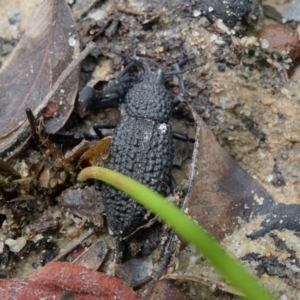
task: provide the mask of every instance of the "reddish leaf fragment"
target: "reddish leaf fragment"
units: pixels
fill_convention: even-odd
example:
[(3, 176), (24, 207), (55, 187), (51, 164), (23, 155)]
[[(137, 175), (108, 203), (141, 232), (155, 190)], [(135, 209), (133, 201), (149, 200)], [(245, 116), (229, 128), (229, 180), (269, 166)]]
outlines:
[(198, 124), (200, 125), (200, 133), (196, 143), (200, 146), (198, 152), (195, 157), (197, 158), (194, 184), (189, 195), (187, 206), (189, 214), (219, 239), (231, 234), (239, 224), (239, 218), (247, 221), (259, 214), (267, 214), (273, 205), (273, 200), (264, 188), (245, 171), (239, 165), (218, 143), (214, 135), (200, 117), (196, 116)]
[(1, 300), (38, 300), (42, 299), (47, 300), (59, 299), (67, 294), (72, 295), (72, 299), (77, 300), (114, 300), (112, 299), (136, 300), (140, 298), (118, 278), (106, 275), (84, 267), (68, 263), (56, 262), (51, 262), (41, 269), (33, 271), (30, 279), (0, 279), (0, 290)]
[(58, 116), (59, 106), (58, 104), (53, 102), (49, 102), (49, 103), (42, 111), (42, 115), (45, 119), (52, 118), (56, 118)]
[(127, 287), (121, 279), (101, 273), (95, 271), (81, 266), (62, 262), (50, 262), (43, 268), (32, 273), (32, 279), (34, 279), (36, 283), (42, 283), (46, 285), (60, 287), (66, 290), (78, 293), (94, 295), (100, 297), (103, 299), (121, 299), (130, 300), (139, 299), (139, 297), (135, 294), (131, 288)]
[[(50, 102), (42, 104), (43, 100), (57, 80), (60, 75), (79, 52), (79, 43), (75, 24), (72, 18), (71, 12), (67, 4), (64, 0), (54, 0), (52, 1), (44, 1), (35, 11), (28, 29), (22, 38), (6, 63), (2, 68), (0, 74), (0, 153), (4, 153), (8, 150), (13, 151), (21, 146), (29, 135), (28, 124), (25, 113), (25, 108), (29, 107), (34, 111), (36, 116), (40, 114), (42, 109), (47, 106)], [(59, 130), (66, 122), (72, 110), (75, 100), (79, 78), (79, 68), (77, 68), (60, 87), (51, 99), (51, 104), (56, 106), (55, 113), (52, 113), (52, 118), (45, 120), (45, 125), (48, 132), (53, 133)]]
[(0, 279), (0, 294), (2, 300), (22, 300), (27, 299), (25, 300), (51, 299), (55, 299), (56, 296), (57, 300), (63, 294), (63, 290), (61, 288), (53, 286), (46, 286), (41, 283), (36, 283), (29, 279)]

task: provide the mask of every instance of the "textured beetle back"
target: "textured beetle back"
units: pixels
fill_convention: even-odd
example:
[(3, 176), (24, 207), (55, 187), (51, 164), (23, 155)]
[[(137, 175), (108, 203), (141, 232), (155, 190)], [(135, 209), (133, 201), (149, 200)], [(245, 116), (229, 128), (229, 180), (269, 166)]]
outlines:
[[(165, 194), (167, 190), (173, 159), (173, 145), (171, 128), (168, 124), (155, 122), (155, 121), (128, 116), (124, 116), (115, 131), (112, 143), (110, 157), (109, 156), (107, 167), (125, 174), (150, 187), (159, 193)], [(106, 185), (103, 187), (102, 194), (106, 210), (107, 220), (109, 227), (115, 236), (126, 236), (133, 232), (136, 228), (146, 222), (145, 218), (146, 210), (130, 197), (110, 186)]]
[[(114, 133), (109, 157), (107, 163), (108, 168), (122, 173), (148, 186), (159, 193), (166, 194), (171, 174), (173, 158), (173, 144), (171, 128), (168, 123), (172, 113), (173, 103), (173, 99), (164, 86), (164, 75), (161, 69), (149, 67), (137, 64), (142, 70), (133, 82), (124, 79), (126, 72), (121, 73), (118, 80), (116, 89), (117, 93), (112, 89), (114, 93), (108, 93), (108, 98), (113, 94), (118, 94), (122, 100), (125, 95), (124, 104), (125, 112), (122, 108), (122, 118)], [(108, 185), (104, 185), (102, 192), (103, 199), (106, 211), (106, 218), (110, 229), (115, 236), (124, 237), (129, 235), (140, 226), (147, 222), (145, 218), (146, 213), (146, 209), (139, 205), (136, 201), (125, 194)]]
[(168, 123), (172, 113), (173, 103), (172, 98), (169, 93), (163, 85), (152, 83), (146, 82), (142, 82), (133, 86), (129, 91), (126, 96), (125, 101), (125, 107), (127, 114), (137, 117), (150, 119), (159, 122), (163, 122)]

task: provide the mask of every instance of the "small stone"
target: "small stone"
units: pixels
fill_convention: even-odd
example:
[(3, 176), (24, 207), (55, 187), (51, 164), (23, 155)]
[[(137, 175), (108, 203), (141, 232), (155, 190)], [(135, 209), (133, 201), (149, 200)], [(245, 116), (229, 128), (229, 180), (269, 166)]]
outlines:
[(68, 41), (68, 43), (70, 47), (74, 47), (76, 44), (76, 39), (72, 37), (70, 37)]
[(263, 49), (267, 49), (269, 47), (269, 43), (268, 40), (264, 39), (261, 39), (261, 46)]
[(201, 11), (197, 10), (194, 10), (193, 12), (193, 16), (196, 17), (200, 16), (201, 15)]
[(5, 240), (5, 244), (9, 246), (11, 252), (17, 253), (21, 251), (25, 246), (27, 241), (25, 237), (20, 237), (16, 239), (14, 239), (16, 240), (8, 238), (10, 239)]

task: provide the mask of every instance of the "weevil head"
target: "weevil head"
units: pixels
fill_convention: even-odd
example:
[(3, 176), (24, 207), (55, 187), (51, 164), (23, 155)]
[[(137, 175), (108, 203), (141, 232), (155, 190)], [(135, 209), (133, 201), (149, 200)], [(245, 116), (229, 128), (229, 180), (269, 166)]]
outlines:
[(164, 75), (161, 69), (160, 69), (153, 67), (144, 67), (144, 71), (142, 73), (141, 77), (142, 81), (151, 83), (163, 85), (164, 81)]

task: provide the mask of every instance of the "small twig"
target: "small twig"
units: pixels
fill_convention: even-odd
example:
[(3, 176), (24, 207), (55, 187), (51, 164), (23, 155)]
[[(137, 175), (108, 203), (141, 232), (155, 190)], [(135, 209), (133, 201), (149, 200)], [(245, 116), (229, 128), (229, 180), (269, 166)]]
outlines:
[(11, 166), (6, 162), (0, 158), (0, 173), (4, 175), (8, 175), (12, 176), (13, 179), (17, 179), (21, 178), (20, 174)]
[(36, 143), (37, 145), (40, 141), (39, 136), (36, 130), (36, 120), (33, 114), (31, 109), (30, 108), (26, 108), (25, 110), (27, 117), (28, 120), (30, 125), (31, 131), (32, 136), (34, 140)]
[[(188, 191), (183, 201), (181, 208), (183, 212), (186, 209), (189, 199), (191, 193), (194, 185), (194, 181), (196, 176), (197, 170), (197, 165), (199, 148), (200, 146), (199, 141), (201, 126), (201, 122), (200, 118), (196, 113), (192, 106), (189, 103), (189, 107), (193, 115), (196, 126), (196, 130), (194, 148), (192, 158), (192, 163), (190, 168), (189, 181), (189, 186)], [(178, 99), (183, 102), (187, 101), (179, 95), (178, 94)]]
[(300, 290), (300, 286), (295, 284), (288, 280), (284, 281), (289, 285), (299, 290)]
[(158, 217), (154, 216), (156, 217), (151, 218), (147, 223), (141, 226), (136, 229), (129, 235), (123, 238), (122, 239), (122, 240), (126, 240), (128, 239), (142, 229), (151, 227), (158, 219)]
[(116, 9), (120, 12), (121, 12), (131, 15), (141, 16), (145, 16), (146, 14), (146, 13), (134, 10), (135, 9), (130, 9), (126, 8), (116, 5)]
[(90, 236), (94, 234), (95, 231), (93, 229), (89, 229), (87, 232), (82, 235), (77, 239), (75, 241), (71, 242), (63, 252), (59, 254), (52, 260), (53, 262), (61, 260), (64, 257), (69, 253), (72, 251), (85, 240), (90, 237)]
[(233, 295), (239, 296), (243, 296), (243, 294), (224, 282), (216, 280), (209, 278), (209, 276), (202, 275), (176, 274), (166, 274), (168, 275), (164, 275), (159, 279), (162, 280), (167, 279), (185, 281), (193, 281), (207, 286), (210, 287), (214, 285), (221, 291), (232, 294)]
[(50, 152), (56, 158), (64, 161), (64, 157), (60, 150), (55, 146), (47, 139), (37, 132), (36, 124), (36, 120), (30, 108), (26, 108), (26, 114), (31, 128), (32, 138), (33, 136), (35, 142), (38, 146), (44, 155), (46, 156), (46, 155), (42, 149), (41, 146), (44, 145)]
[(143, 26), (144, 25), (151, 23), (157, 22), (157, 21), (160, 17), (160, 15), (158, 14), (156, 15), (152, 15), (154, 16), (150, 17), (151, 18), (146, 20), (143, 22)]
[(152, 279), (153, 281), (153, 277), (151, 276), (146, 276), (146, 277), (130, 285), (131, 288), (133, 289), (137, 289), (143, 285), (151, 281)]

